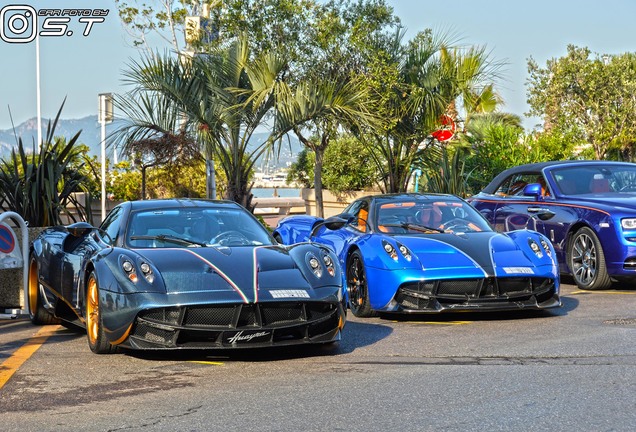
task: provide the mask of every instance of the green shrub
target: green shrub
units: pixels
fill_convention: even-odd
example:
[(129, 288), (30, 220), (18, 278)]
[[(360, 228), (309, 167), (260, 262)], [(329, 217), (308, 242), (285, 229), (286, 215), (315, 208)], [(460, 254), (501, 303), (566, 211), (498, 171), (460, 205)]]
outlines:
[(75, 192), (88, 192), (86, 185), (90, 182), (82, 172), (81, 149), (75, 147), (80, 131), (67, 142), (64, 138), (54, 138), (54, 131), (61, 112), (61, 107), (53, 123), (49, 121), (46, 136), (37, 152), (35, 142), (30, 153), (26, 152), (22, 139), (19, 138), (17, 148), (12, 150), (10, 158), (0, 160), (0, 206), (7, 210), (17, 212), (32, 227), (54, 226), (62, 224), (62, 214), (72, 221), (77, 221), (76, 217), (66, 208), (71, 205), (76, 208), (80, 219), (91, 222), (90, 207), (90, 194), (86, 193), (87, 201), (84, 206), (77, 200)]

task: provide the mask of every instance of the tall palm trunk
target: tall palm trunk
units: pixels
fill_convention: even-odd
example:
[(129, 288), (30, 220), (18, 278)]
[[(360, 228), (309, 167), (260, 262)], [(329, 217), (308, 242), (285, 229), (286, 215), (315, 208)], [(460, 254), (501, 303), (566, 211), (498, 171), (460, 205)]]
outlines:
[(327, 136), (323, 135), (321, 142), (314, 150), (315, 154), (314, 179), (314, 185), (316, 198), (317, 216), (324, 219), (324, 205), (322, 189), (322, 180), (321, 176), (324, 162), (324, 155), (329, 141)]
[(324, 219), (324, 205), (322, 189), (322, 170), (324, 162), (324, 155), (329, 142), (329, 137), (325, 132), (322, 136), (319, 143), (317, 143), (308, 139), (302, 134), (298, 128), (293, 128), (295, 134), (303, 145), (314, 152), (315, 156), (314, 175), (314, 186), (316, 202), (316, 216)]

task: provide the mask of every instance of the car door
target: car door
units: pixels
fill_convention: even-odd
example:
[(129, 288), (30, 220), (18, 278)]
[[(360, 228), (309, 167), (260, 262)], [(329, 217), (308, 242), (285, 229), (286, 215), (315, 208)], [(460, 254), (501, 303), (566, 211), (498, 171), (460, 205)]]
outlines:
[(67, 237), (63, 245), (64, 251), (64, 257), (62, 265), (62, 293), (64, 298), (68, 300), (70, 304), (79, 307), (80, 292), (83, 282), (80, 277), (87, 262), (97, 251), (104, 247), (99, 245), (103, 242), (109, 244), (115, 241), (118, 233), (123, 212), (121, 207), (116, 207), (109, 214), (100, 227), (103, 232), (107, 232), (108, 236), (104, 235), (97, 239), (95, 230), (79, 238)]
[(370, 203), (365, 199), (361, 199), (354, 202), (345, 209), (344, 213), (353, 216), (353, 220), (343, 228), (335, 230), (330, 230), (325, 227), (320, 228), (312, 240), (327, 245), (332, 248), (335, 254), (340, 257), (342, 252), (347, 249), (349, 244), (356, 238), (369, 231), (369, 227), (368, 223)]
[[(497, 231), (504, 232), (522, 229), (531, 229), (544, 233), (545, 223), (552, 215), (551, 204), (553, 200), (551, 191), (541, 172), (527, 172), (512, 174), (503, 180), (493, 195), (477, 197), (470, 203), (480, 211)], [(528, 196), (523, 193), (529, 184), (539, 184), (540, 188), (536, 188), (537, 194)]]

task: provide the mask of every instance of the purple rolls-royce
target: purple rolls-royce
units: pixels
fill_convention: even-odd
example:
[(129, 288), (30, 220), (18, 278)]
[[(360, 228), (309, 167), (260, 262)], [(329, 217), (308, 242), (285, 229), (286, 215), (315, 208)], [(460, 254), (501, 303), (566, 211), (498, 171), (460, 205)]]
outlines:
[(609, 288), (613, 281), (622, 280), (636, 281), (636, 164), (623, 162), (577, 160), (573, 161), (545, 162), (518, 166), (504, 171), (498, 175), (478, 194), (467, 200), (483, 214), (496, 230), (504, 232), (526, 228), (544, 233), (553, 243), (562, 273), (571, 274), (580, 289), (597, 290)]

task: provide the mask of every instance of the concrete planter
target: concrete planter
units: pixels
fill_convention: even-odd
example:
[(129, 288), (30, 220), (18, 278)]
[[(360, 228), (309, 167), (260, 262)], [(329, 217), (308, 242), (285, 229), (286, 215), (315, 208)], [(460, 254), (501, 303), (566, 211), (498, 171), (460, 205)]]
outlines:
[[(380, 194), (382, 192), (374, 191), (357, 191), (349, 192), (338, 195), (323, 189), (323, 208), (325, 217), (333, 216), (341, 213), (350, 203), (359, 198), (364, 196)], [(315, 189), (305, 188), (301, 190), (301, 196), (304, 200), (306, 213), (308, 215), (317, 216), (316, 206)]]

